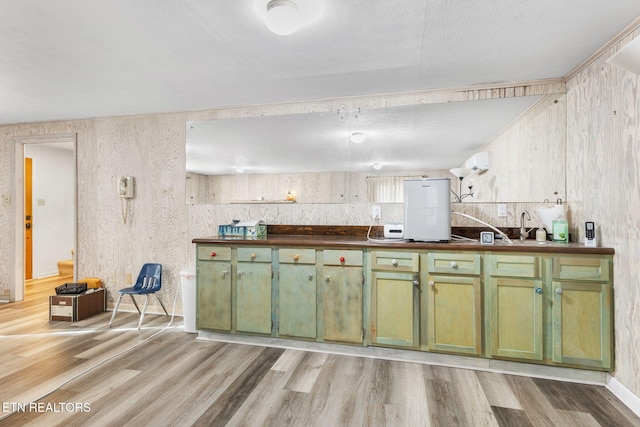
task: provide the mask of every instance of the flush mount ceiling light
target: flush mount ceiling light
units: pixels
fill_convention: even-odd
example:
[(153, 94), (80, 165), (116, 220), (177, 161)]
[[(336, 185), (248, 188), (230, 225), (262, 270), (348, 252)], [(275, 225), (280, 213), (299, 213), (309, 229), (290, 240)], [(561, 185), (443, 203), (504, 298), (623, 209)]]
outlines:
[(321, 16), (324, 9), (324, 0), (258, 0), (258, 10), (262, 17), (268, 29), (274, 33), (283, 36), (292, 34), (302, 27), (309, 24), (317, 19)]
[(357, 144), (364, 142), (365, 138), (365, 137), (364, 133), (360, 132), (352, 132), (350, 136), (350, 141)]
[(382, 164), (378, 162), (373, 162), (375, 163), (371, 163), (373, 164), (371, 165), (373, 169), (378, 170), (382, 169)]
[(245, 168), (241, 166), (236, 166), (235, 169), (236, 172), (239, 173), (243, 173), (245, 170)]
[(298, 6), (291, 0), (271, 0), (267, 5), (267, 13), (265, 21), (266, 26), (274, 33), (280, 35), (288, 35), (294, 33), (299, 27)]

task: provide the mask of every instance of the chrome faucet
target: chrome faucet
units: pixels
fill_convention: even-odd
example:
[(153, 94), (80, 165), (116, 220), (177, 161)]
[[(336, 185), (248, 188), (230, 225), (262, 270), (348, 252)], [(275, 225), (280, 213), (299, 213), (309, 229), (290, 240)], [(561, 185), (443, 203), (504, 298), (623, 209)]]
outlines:
[(520, 220), (520, 240), (522, 241), (526, 240), (529, 234), (529, 232), (534, 228), (531, 228), (528, 232), (525, 225), (525, 215), (527, 220), (531, 221), (530, 215), (528, 211), (524, 211), (521, 213)]

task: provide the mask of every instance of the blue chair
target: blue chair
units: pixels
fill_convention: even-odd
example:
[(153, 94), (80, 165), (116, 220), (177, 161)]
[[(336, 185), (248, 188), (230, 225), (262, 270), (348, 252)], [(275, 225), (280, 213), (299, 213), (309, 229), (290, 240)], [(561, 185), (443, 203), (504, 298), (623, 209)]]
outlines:
[[(144, 318), (150, 294), (155, 294), (166, 315), (169, 315), (157, 292), (161, 290), (162, 274), (162, 265), (153, 263), (145, 263), (141, 270), (134, 286), (118, 290), (119, 297), (117, 301), (109, 323), (110, 328), (117, 312), (121, 300), (124, 295), (130, 295), (133, 302), (140, 315), (138, 330), (140, 328)], [(146, 295), (145, 304), (141, 312), (136, 301), (133, 295)]]

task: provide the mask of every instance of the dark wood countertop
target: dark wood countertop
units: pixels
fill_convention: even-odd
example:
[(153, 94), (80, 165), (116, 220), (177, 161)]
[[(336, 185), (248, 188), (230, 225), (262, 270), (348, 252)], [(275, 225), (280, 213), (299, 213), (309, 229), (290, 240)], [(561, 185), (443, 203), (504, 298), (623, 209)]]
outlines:
[(398, 240), (369, 240), (365, 237), (357, 236), (309, 235), (270, 235), (265, 239), (253, 240), (249, 239), (225, 238), (216, 236), (212, 237), (194, 238), (191, 243), (200, 244), (219, 244), (249, 246), (282, 246), (305, 247), (332, 247), (362, 249), (367, 248), (401, 249), (463, 251), (520, 252), (553, 253), (587, 254), (602, 255), (613, 255), (615, 252), (613, 248), (598, 247), (594, 248), (588, 248), (579, 243), (572, 243), (566, 244), (550, 242), (539, 243), (533, 239), (529, 239), (524, 242), (513, 240), (513, 245), (498, 240), (494, 245), (482, 244), (478, 242), (462, 241), (454, 241), (447, 243), (410, 242)]

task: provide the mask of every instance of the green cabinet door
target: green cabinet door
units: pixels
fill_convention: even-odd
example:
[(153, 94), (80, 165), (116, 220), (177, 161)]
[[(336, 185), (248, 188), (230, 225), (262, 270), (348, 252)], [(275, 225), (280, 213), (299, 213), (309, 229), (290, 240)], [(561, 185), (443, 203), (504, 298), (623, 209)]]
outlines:
[(489, 282), (490, 290), (490, 348), (492, 356), (536, 360), (543, 360), (543, 309), (544, 299), (542, 281), (538, 279), (510, 278), (491, 277)]
[(315, 338), (317, 334), (316, 303), (316, 264), (280, 264), (279, 271), (278, 314), (278, 335), (305, 338)]
[(373, 344), (389, 345), (414, 348), (418, 346), (418, 332), (419, 290), (417, 286), (419, 283), (418, 274), (405, 273), (373, 272), (372, 277), (372, 288), (371, 339)]
[(363, 343), (363, 274), (362, 267), (340, 266), (324, 266), (322, 282), (322, 322), (323, 340), (351, 343)]
[(611, 286), (607, 283), (580, 281), (553, 281), (553, 362), (588, 367), (610, 369), (612, 364)]
[(231, 331), (231, 321), (232, 317), (231, 312), (231, 262), (209, 261), (197, 261), (197, 286), (196, 325), (197, 329), (210, 329), (226, 331)]
[(248, 332), (264, 334), (270, 334), (272, 330), (272, 269), (270, 263), (252, 262), (237, 262), (236, 285), (236, 331), (241, 332)]
[(431, 275), (427, 276), (426, 306), (427, 338), (429, 350), (457, 353), (479, 355), (482, 350), (482, 344), (481, 281), (479, 277), (473, 277), (438, 275)]

